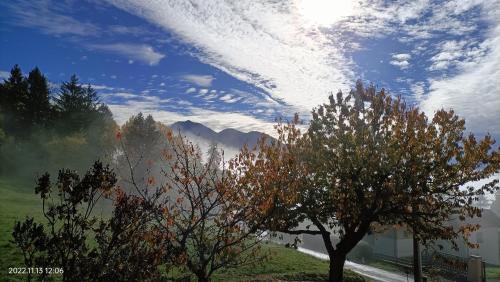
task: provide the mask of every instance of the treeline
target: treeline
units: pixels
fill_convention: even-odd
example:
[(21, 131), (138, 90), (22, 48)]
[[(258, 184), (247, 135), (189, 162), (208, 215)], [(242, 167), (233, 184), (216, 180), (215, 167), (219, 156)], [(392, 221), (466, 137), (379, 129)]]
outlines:
[(27, 76), (23, 75), (20, 67), (16, 65), (12, 69), (9, 78), (0, 83), (0, 172), (3, 176), (25, 178), (48, 171), (55, 171), (62, 167), (84, 170), (90, 166), (95, 159), (110, 157), (114, 147), (113, 140), (117, 126), (108, 107), (99, 101), (96, 91), (89, 85), (82, 85), (74, 75), (67, 81), (60, 84), (57, 88), (53, 89), (47, 79), (37, 67), (31, 70)]

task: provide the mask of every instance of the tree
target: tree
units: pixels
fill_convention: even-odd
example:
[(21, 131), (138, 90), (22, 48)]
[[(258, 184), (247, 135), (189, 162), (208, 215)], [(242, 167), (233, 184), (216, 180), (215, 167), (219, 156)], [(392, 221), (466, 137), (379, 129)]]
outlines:
[[(260, 144), (261, 157), (253, 162), (248, 162), (249, 177), (255, 179), (249, 189), (265, 189), (276, 191), (268, 208), (274, 219), (266, 222), (271, 230), (295, 234), (314, 234), (322, 237), (330, 259), (330, 281), (342, 281), (346, 256), (369, 231), (380, 225), (407, 225), (423, 244), (438, 238), (453, 241), (461, 236), (467, 239), (467, 235), (478, 227), (465, 224), (458, 227), (452, 226), (448, 220), (457, 217), (464, 221), (466, 216), (480, 216), (480, 210), (471, 205), (479, 195), (499, 189), (495, 180), (477, 189), (461, 187), (470, 182), (489, 177), (500, 168), (499, 150), (493, 151), (492, 146), (494, 142), (489, 135), (479, 142), (471, 135), (464, 137), (464, 122), (451, 111), (439, 110), (431, 121), (417, 108), (407, 107), (401, 99), (393, 99), (382, 90), (378, 92), (371, 86), (365, 89), (359, 81), (355, 90), (345, 97), (340, 91), (336, 98), (329, 96), (329, 102), (313, 110), (311, 123), (306, 133), (301, 135), (294, 123), (284, 126), (278, 126), (279, 142), (270, 145)], [(300, 223), (304, 221), (311, 223), (305, 229), (298, 229)], [(278, 193), (280, 188), (290, 192)]]
[(128, 121), (121, 127), (122, 140), (129, 156), (148, 158), (150, 155), (155, 153), (154, 148), (158, 146), (161, 138), (161, 134), (156, 122), (150, 114), (145, 119), (143, 114), (140, 113), (135, 116), (130, 117)]
[(50, 103), (50, 93), (48, 83), (46, 78), (40, 71), (37, 67), (29, 73), (27, 80), (28, 86), (29, 96), (26, 102), (26, 114), (30, 116), (28, 118), (30, 121), (31, 125), (40, 125), (45, 126), (51, 118), (52, 112), (52, 107)]
[[(121, 153), (117, 159), (117, 170), (122, 179), (126, 182), (134, 181), (144, 183), (146, 182), (149, 175), (155, 175), (159, 180), (161, 173), (160, 166), (154, 164), (161, 160), (162, 150), (168, 147), (166, 139), (162, 133), (162, 129), (150, 114), (145, 119), (143, 113), (137, 115), (130, 117), (128, 121), (122, 126), (118, 133)], [(119, 184), (129, 189), (135, 189), (131, 183), (122, 183)], [(130, 174), (132, 169), (133, 175)]]
[[(28, 218), (23, 222), (16, 222), (13, 233), (14, 243), (22, 250), (26, 267), (58, 267), (54, 272), (62, 275), (64, 281), (158, 281), (160, 276), (159, 267), (163, 260), (171, 254), (168, 242), (152, 223), (154, 217), (148, 204), (135, 196), (127, 195), (115, 186), (116, 180), (114, 173), (100, 162), (95, 162), (93, 166), (82, 179), (74, 172), (69, 170), (61, 170), (56, 184), (52, 186), (49, 173), (40, 177), (35, 192), (41, 196), (44, 217), (47, 223), (41, 224), (34, 222), (33, 218)], [(94, 215), (94, 210), (101, 199), (114, 197), (114, 209), (110, 218), (98, 220)], [(43, 270), (37, 273), (40, 280), (45, 281), (50, 274)], [(95, 239), (95, 244), (90, 244), (89, 239)]]
[(28, 99), (28, 84), (19, 66), (15, 65), (11, 70), (10, 77), (6, 80), (4, 82), (1, 88), (0, 99), (0, 109), (4, 115), (5, 125), (4, 129), (7, 134), (21, 135), (22, 131), (21, 129), (26, 127), (29, 124), (26, 119), (26, 103)]
[[(24, 77), (21, 70), (17, 64), (11, 69), (11, 75), (0, 88), (0, 107), (8, 119), (11, 126), (8, 131), (18, 135), (26, 136), (30, 129), (36, 125), (45, 125), (51, 115), (51, 108), (49, 94), (49, 89), (47, 81), (38, 68), (34, 68), (29, 74), (27, 79)], [(23, 131), (18, 129), (23, 127)]]
[(63, 82), (59, 90), (59, 94), (55, 99), (55, 106), (59, 116), (59, 119), (64, 130), (68, 132), (73, 132), (85, 129), (96, 119), (97, 111), (99, 104), (97, 93), (89, 84), (86, 88), (80, 84), (76, 75), (73, 75), (68, 82)]
[(209, 281), (213, 273), (220, 269), (255, 263), (265, 257), (259, 251), (258, 245), (261, 239), (260, 235), (262, 231), (247, 224), (248, 219), (253, 218), (254, 206), (248, 202), (245, 194), (239, 188), (237, 174), (230, 173), (224, 160), (223, 155), (217, 148), (213, 146), (206, 162), (202, 161), (201, 152), (199, 148), (181, 136), (174, 136), (170, 130), (166, 134), (168, 142), (162, 150), (162, 163), (157, 163), (162, 169), (161, 177), (150, 172), (156, 170), (148, 170), (143, 177), (148, 181), (137, 181), (133, 167), (129, 166), (130, 176), (130, 181), (144, 201), (150, 203), (158, 212), (156, 216), (159, 230), (172, 244), (176, 255), (170, 263), (184, 267), (197, 277), (198, 281)]
[(62, 85), (59, 97), (52, 103), (47, 80), (38, 68), (34, 68), (27, 77), (24, 77), (19, 66), (15, 65), (12, 69), (11, 76), (0, 85), (0, 156), (0, 171), (9, 173), (9, 177), (18, 176), (31, 176), (36, 173), (43, 173), (40, 169), (51, 171), (56, 171), (61, 167), (68, 167), (79, 170), (85, 170), (96, 159), (111, 160), (116, 148), (114, 134), (117, 130), (117, 126), (108, 107), (98, 101), (97, 94), (90, 86), (86, 87), (79, 84), (76, 76)]

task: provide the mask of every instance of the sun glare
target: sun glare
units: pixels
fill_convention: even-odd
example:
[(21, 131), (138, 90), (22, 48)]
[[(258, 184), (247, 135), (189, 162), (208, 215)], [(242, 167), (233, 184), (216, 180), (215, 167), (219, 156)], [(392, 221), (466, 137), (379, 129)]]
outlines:
[(344, 0), (297, 0), (297, 6), (300, 14), (308, 21), (315, 24), (323, 26), (328, 26), (333, 24), (344, 18), (349, 16), (354, 13), (354, 1)]

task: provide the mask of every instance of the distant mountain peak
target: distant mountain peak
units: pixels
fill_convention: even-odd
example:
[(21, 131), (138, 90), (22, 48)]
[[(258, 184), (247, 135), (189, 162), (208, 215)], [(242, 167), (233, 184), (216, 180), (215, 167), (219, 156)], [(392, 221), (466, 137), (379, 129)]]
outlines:
[(194, 122), (190, 120), (180, 121), (173, 123), (170, 127), (175, 131), (179, 130), (184, 135), (189, 138), (194, 137), (200, 138), (204, 141), (210, 143), (214, 142), (223, 146), (223, 147), (242, 148), (246, 143), (249, 147), (253, 147), (264, 133), (253, 131), (245, 133), (233, 128), (227, 128), (217, 132), (206, 126), (200, 123)]

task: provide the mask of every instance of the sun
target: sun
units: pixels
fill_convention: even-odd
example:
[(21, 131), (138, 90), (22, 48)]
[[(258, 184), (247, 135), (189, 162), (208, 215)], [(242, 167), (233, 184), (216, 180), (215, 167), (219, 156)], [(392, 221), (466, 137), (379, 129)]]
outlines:
[(298, 0), (296, 2), (299, 13), (303, 16), (305, 20), (311, 23), (322, 26), (329, 26), (349, 16), (354, 14), (355, 9), (355, 1), (345, 0)]

